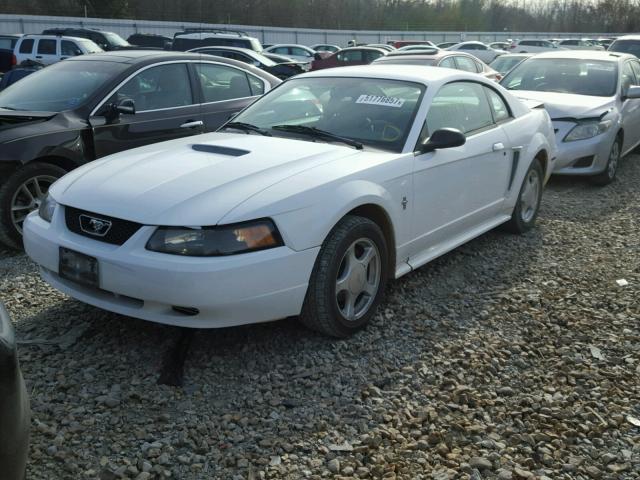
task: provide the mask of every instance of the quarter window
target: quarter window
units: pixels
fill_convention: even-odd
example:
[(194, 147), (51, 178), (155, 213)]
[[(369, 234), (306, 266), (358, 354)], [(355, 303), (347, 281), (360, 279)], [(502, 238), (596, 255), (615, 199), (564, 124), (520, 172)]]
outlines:
[(501, 96), (491, 88), (484, 87), (487, 93), (489, 100), (494, 116), (495, 121), (498, 123), (509, 119), (510, 117), (509, 109)]
[(40, 39), (38, 43), (37, 52), (40, 55), (56, 55), (56, 39)]
[(426, 129), (429, 135), (437, 130), (444, 128), (455, 128), (466, 134), (472, 133), (490, 126), (494, 123), (491, 109), (486, 96), (481, 85), (469, 82), (456, 82), (445, 86), (437, 93), (432, 103), (426, 118)]
[(454, 57), (447, 57), (440, 62), (439, 66), (445, 68), (457, 69), (457, 66), (455, 62)]
[(179, 107), (193, 104), (193, 100), (188, 72), (186, 64), (181, 63), (156, 66), (142, 71), (131, 79), (115, 93), (107, 103), (116, 103), (124, 99), (132, 99), (138, 112)]
[(203, 63), (196, 65), (196, 69), (202, 90), (204, 103), (222, 101), (253, 96), (252, 89), (247, 74), (241, 70), (221, 65)]
[(459, 56), (455, 58), (459, 69), (460, 70), (467, 71), (469, 72), (478, 73), (478, 68), (476, 63), (471, 59), (467, 57)]

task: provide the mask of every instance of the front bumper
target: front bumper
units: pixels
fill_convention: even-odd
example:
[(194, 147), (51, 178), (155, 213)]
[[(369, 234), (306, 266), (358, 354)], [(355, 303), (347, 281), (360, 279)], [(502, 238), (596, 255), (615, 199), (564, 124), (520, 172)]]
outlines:
[(595, 175), (604, 171), (607, 165), (610, 152), (616, 137), (616, 133), (613, 127), (606, 132), (593, 138), (564, 143), (563, 139), (575, 125), (575, 123), (569, 122), (561, 122), (553, 121), (555, 130), (556, 128), (557, 159), (553, 174), (560, 175)]
[[(65, 225), (63, 207), (58, 207), (50, 224), (33, 212), (24, 223), (24, 243), (27, 254), (39, 265), (43, 279), (57, 289), (83, 302), (124, 315), (160, 323), (193, 328), (217, 328), (275, 320), (300, 314), (311, 272), (320, 247), (299, 251), (284, 247), (225, 257), (186, 257), (147, 251), (144, 246), (156, 227), (144, 226), (121, 246), (111, 245), (70, 232)], [(100, 289), (83, 286), (58, 276), (59, 247), (63, 247), (98, 258)], [(174, 310), (174, 306), (199, 310), (196, 315), (190, 315)]]

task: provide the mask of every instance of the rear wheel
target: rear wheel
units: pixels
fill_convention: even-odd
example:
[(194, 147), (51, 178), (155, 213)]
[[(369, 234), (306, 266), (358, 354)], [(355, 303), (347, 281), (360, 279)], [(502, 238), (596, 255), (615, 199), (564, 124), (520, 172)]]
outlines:
[(542, 196), (544, 176), (543, 170), (540, 161), (536, 158), (532, 163), (527, 172), (521, 187), (517, 202), (512, 213), (511, 219), (504, 225), (505, 229), (513, 233), (523, 233), (533, 228), (538, 214)]
[(619, 135), (612, 145), (605, 170), (601, 173), (591, 177), (591, 182), (596, 185), (601, 186), (607, 185), (615, 179), (620, 161), (622, 148), (622, 139)]
[(302, 322), (308, 327), (330, 336), (342, 338), (348, 336), (366, 325), (374, 314), (383, 295), (387, 279), (387, 269), (388, 251), (384, 236), (379, 226), (367, 218), (356, 216), (347, 216), (334, 228), (325, 241), (319, 253), (311, 277), (301, 317)]
[(64, 169), (50, 164), (33, 162), (13, 172), (9, 177), (0, 187), (0, 242), (11, 248), (18, 249), (22, 248), (22, 227), (25, 219), (29, 213), (39, 208), (41, 202), (47, 194), (49, 188), (55, 181), (66, 173)]

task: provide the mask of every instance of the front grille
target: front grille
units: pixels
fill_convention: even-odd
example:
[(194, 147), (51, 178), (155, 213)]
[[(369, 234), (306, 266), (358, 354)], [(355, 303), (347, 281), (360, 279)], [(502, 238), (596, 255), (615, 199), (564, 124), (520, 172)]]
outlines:
[[(122, 245), (135, 233), (143, 226), (141, 224), (104, 215), (85, 211), (71, 207), (65, 206), (65, 217), (67, 228), (74, 233), (103, 242), (116, 245)], [(81, 216), (83, 215), (112, 223), (107, 233), (102, 236), (95, 234), (89, 233), (81, 228)]]

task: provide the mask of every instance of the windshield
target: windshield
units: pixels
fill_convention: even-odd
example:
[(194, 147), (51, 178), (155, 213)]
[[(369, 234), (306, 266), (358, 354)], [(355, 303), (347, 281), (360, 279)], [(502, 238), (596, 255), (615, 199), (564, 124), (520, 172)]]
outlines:
[(283, 125), (298, 125), (318, 128), (327, 132), (374, 147), (401, 153), (426, 86), (404, 81), (362, 78), (345, 78), (317, 77), (293, 79), (286, 82), (254, 103), (232, 121), (252, 124), (275, 135), (294, 135), (271, 127)]
[(89, 101), (102, 86), (120, 72), (126, 69), (128, 65), (123, 63), (92, 61), (63, 61), (36, 72), (26, 77), (15, 84), (0, 92), (0, 108), (29, 111), (45, 111), (58, 112), (74, 109)]
[(527, 57), (517, 56), (500, 56), (490, 63), (490, 67), (502, 74), (504, 74), (508, 72), (515, 66)]
[(499, 83), (509, 90), (522, 90), (566, 93), (591, 96), (609, 97), (614, 95), (617, 89), (617, 67), (615, 62), (607, 61), (597, 61), (585, 59), (572, 59), (552, 58), (546, 59), (530, 58), (517, 66)]
[(103, 52), (103, 49), (101, 48), (92, 41), (83, 39), (82, 40), (78, 40), (79, 43), (83, 45), (83, 46), (87, 52), (88, 53), (98, 53)]
[(110, 32), (101, 32), (105, 37), (108, 41), (110, 45), (121, 47), (125, 47), (130, 46), (130, 44), (117, 34)]
[(616, 40), (610, 45), (609, 50), (610, 51), (622, 53), (628, 53), (640, 58), (640, 40)]

